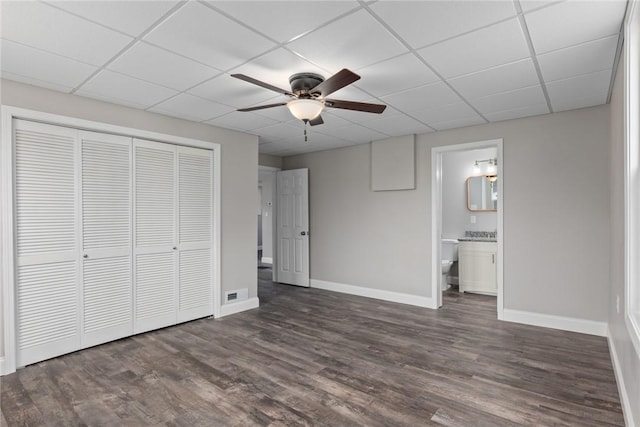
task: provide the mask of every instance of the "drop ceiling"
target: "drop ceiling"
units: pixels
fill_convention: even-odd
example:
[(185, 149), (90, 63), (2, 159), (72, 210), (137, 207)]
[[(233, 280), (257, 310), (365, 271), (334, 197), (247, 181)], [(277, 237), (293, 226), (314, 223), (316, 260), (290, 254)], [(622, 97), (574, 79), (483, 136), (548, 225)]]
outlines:
[[(604, 104), (608, 101), (626, 7), (624, 0), (552, 1), (279, 1), (1, 1), (2, 78), (258, 135), (260, 153), (284, 156), (359, 144), (392, 136), (430, 132)], [(288, 76), (308, 70), (328, 77), (345, 67), (361, 75), (361, 80), (333, 94), (331, 98), (388, 104), (382, 115), (327, 108), (323, 114), (325, 124), (308, 128), (309, 142), (303, 142), (303, 123), (294, 119), (285, 107), (249, 112), (236, 112), (236, 108), (286, 101), (286, 97), (229, 76), (239, 72), (289, 90)]]

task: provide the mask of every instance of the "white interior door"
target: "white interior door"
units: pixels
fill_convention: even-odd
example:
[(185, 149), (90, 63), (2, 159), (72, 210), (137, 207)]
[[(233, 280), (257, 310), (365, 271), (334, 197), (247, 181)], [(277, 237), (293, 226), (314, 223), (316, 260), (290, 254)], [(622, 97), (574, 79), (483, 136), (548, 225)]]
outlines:
[(177, 273), (176, 198), (176, 149), (173, 145), (134, 139), (134, 309), (134, 334), (175, 324), (177, 317), (177, 294), (176, 289)]
[(308, 187), (308, 169), (304, 169), (290, 170), (277, 172), (277, 196), (278, 204), (277, 227), (277, 281), (283, 283), (309, 287), (309, 242)]
[(128, 336), (133, 333), (132, 256), (132, 227), (131, 138), (122, 136), (82, 131), (80, 135), (82, 164), (82, 235), (83, 303), (82, 346), (87, 347)]
[(78, 215), (79, 207), (76, 175), (78, 159), (78, 130), (32, 122), (16, 120), (14, 124), (15, 166), (16, 264), (16, 326), (17, 338), (16, 365), (22, 366), (80, 349), (80, 287)]
[(209, 150), (186, 147), (178, 147), (178, 190), (179, 220), (178, 231), (179, 235), (178, 256), (178, 321), (181, 322), (211, 315), (213, 314), (212, 263), (212, 232), (213, 191), (212, 172), (213, 153)]

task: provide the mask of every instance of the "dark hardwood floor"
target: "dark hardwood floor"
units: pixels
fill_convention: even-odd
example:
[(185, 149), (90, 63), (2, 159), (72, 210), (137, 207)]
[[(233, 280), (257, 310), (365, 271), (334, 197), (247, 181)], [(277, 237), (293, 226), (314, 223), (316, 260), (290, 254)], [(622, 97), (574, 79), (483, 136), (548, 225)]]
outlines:
[(595, 426), (624, 425), (607, 343), (604, 338), (496, 321), (494, 297), (447, 292), (444, 307), (436, 311), (314, 289), (308, 289), (270, 283), (270, 270), (259, 270), (261, 308), (217, 320), (204, 319), (110, 343), (26, 367), (2, 379), (1, 396), (2, 413), (8, 426), (61, 425), (121, 426), (163, 425), (172, 426), (284, 426), (307, 425), (346, 426), (505, 426), (524, 425), (547, 426)]

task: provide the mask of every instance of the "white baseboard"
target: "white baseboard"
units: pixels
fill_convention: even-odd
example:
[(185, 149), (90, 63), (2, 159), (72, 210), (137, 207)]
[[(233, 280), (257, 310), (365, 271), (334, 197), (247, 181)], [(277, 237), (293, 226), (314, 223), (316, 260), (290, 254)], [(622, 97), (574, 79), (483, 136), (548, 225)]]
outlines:
[(337, 292), (394, 302), (406, 304), (421, 307), (430, 308), (434, 308), (434, 302), (432, 298), (384, 290), (375, 289), (357, 286), (326, 281), (314, 279), (310, 279), (310, 287)]
[(262, 257), (261, 260), (262, 263), (269, 264), (273, 264), (273, 259), (270, 257)]
[(222, 317), (238, 313), (244, 311), (254, 309), (259, 307), (259, 300), (257, 297), (253, 297), (246, 300), (236, 302), (228, 304), (222, 304), (220, 312), (220, 317)]
[(602, 322), (538, 313), (509, 309), (505, 308), (503, 311), (503, 316), (502, 320), (507, 321), (562, 330), (581, 333), (606, 337), (608, 327), (606, 322)]
[(610, 329), (608, 329), (607, 338), (613, 367), (624, 416), (626, 427), (635, 427), (636, 425), (634, 421), (632, 409), (624, 379), (624, 377), (620, 369), (620, 363), (614, 342), (612, 338)]

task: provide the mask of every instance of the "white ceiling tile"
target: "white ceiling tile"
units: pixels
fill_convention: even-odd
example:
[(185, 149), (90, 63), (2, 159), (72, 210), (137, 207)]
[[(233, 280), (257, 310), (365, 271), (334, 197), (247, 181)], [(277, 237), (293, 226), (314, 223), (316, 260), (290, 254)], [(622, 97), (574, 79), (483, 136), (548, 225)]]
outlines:
[(475, 111), (464, 102), (457, 102), (452, 104), (447, 105), (436, 108), (421, 110), (412, 112), (412, 115), (422, 122), (429, 124), (430, 127), (432, 123), (437, 123), (454, 120), (469, 118), (475, 118), (479, 117)]
[(527, 12), (531, 11), (552, 5), (555, 3), (558, 3), (566, 0), (519, 0), (520, 5), (523, 12)]
[(550, 112), (546, 103), (538, 104), (530, 105), (523, 107), (516, 108), (484, 114), (487, 119), (492, 122), (507, 120), (538, 115), (547, 114)]
[(389, 95), (382, 98), (383, 101), (403, 112), (425, 109), (436, 108), (440, 105), (454, 103), (461, 100), (445, 83), (440, 82)]
[(449, 80), (449, 83), (464, 97), (468, 99), (472, 99), (540, 84), (539, 79), (532, 61), (527, 59), (497, 67)]
[(553, 81), (612, 68), (616, 51), (618, 40), (618, 35), (579, 45), (546, 53), (538, 56), (538, 61), (543, 78), (547, 82)]
[(182, 93), (150, 108), (149, 111), (157, 112), (196, 121), (203, 121), (211, 119), (233, 111), (230, 107), (188, 94)]
[(1, 75), (2, 79), (10, 80), (26, 84), (44, 88), (66, 93), (70, 93), (73, 88), (46, 81), (40, 80), (34, 78), (28, 77), (22, 75), (16, 74), (10, 72), (2, 71)]
[(234, 67), (263, 52), (274, 47), (274, 43), (206, 6), (197, 2), (190, 2), (147, 35), (145, 40), (208, 65), (212, 67), (225, 70)]
[(479, 117), (472, 117), (470, 118), (466, 118), (456, 119), (435, 123), (429, 125), (439, 131), (476, 125), (487, 123)]
[(166, 0), (158, 1), (98, 1), (94, 0), (88, 1), (84, 1), (49, 1), (50, 4), (85, 18), (123, 32), (133, 36), (137, 36), (145, 30), (179, 2)]
[(105, 100), (116, 103), (145, 109), (178, 93), (173, 90), (114, 72), (103, 70), (88, 82), (81, 87), (76, 93), (79, 95)]
[(333, 19), (359, 6), (356, 1), (335, 1), (328, 6), (326, 2), (320, 1), (304, 1), (300, 2), (288, 1), (269, 2), (261, 1), (209, 1), (213, 6), (238, 19), (278, 42), (286, 42), (304, 34)]
[(388, 24), (407, 42), (414, 48), (419, 48), (499, 21), (517, 14), (511, 1), (379, 1), (369, 7)]
[[(290, 90), (289, 79), (291, 75), (303, 72), (309, 72), (319, 74), (327, 77), (328, 73), (291, 52), (283, 48), (280, 48), (267, 53), (249, 62), (231, 70), (232, 73), (238, 73), (247, 75), (275, 86), (283, 89)], [(256, 89), (265, 90), (260, 88), (255, 86)]]
[(540, 85), (538, 85), (512, 91), (494, 94), (476, 99), (470, 100), (470, 103), (479, 111), (483, 114), (488, 113), (497, 112), (524, 107), (529, 105), (546, 104), (544, 94)]
[(97, 70), (97, 67), (82, 63), (57, 55), (6, 40), (2, 40), (1, 47), (1, 62), (3, 78), (9, 73), (14, 76), (22, 76), (22, 81), (37, 85), (46, 83), (49, 88), (63, 89), (67, 92), (79, 85), (93, 73)]
[(626, 8), (626, 1), (620, 0), (598, 1), (586, 1), (576, 0), (559, 3), (524, 15), (534, 48), (536, 53), (539, 54), (616, 34), (620, 31), (622, 19)]
[(341, 68), (358, 69), (403, 53), (407, 52), (406, 48), (385, 29), (369, 14), (365, 11), (358, 11), (298, 39), (286, 46), (303, 57), (323, 68), (334, 72), (338, 72)]
[(434, 131), (424, 124), (417, 121), (403, 114), (399, 115), (385, 117), (381, 117), (375, 120), (372, 120), (361, 123), (361, 125), (381, 133), (391, 136), (398, 136), (417, 133), (426, 133)]
[(161, 85), (181, 91), (189, 88), (205, 80), (220, 74), (220, 71), (143, 42), (139, 42), (108, 66), (109, 69), (153, 83)]
[(304, 124), (301, 122), (290, 124), (281, 123), (261, 128), (257, 130), (261, 135), (271, 136), (288, 139), (295, 140), (304, 140)]
[(368, 142), (387, 138), (389, 136), (371, 129), (355, 124), (335, 129), (321, 129), (322, 133), (348, 141), (359, 143)]
[(1, 30), (2, 38), (37, 48), (93, 65), (101, 65), (110, 59), (132, 41), (132, 38), (90, 22), (53, 7), (45, 3), (30, 1), (7, 1), (2, 3)]
[(355, 81), (355, 85), (375, 96), (380, 97), (396, 92), (400, 92), (412, 88), (436, 82), (440, 79), (412, 53), (408, 53), (355, 71), (361, 76), (361, 80)]
[(417, 52), (445, 78), (467, 74), (529, 57), (529, 49), (517, 18), (506, 21), (422, 49)]
[(276, 121), (254, 113), (248, 112), (240, 112), (234, 111), (208, 121), (205, 123), (221, 127), (233, 129), (248, 132), (250, 132), (255, 129), (272, 125), (277, 123)]
[(552, 106), (555, 112), (592, 106), (606, 103), (609, 89), (611, 74), (611, 69), (567, 79), (554, 81), (546, 85)]
[(222, 74), (189, 90), (188, 93), (220, 103), (226, 104), (236, 108), (242, 108), (262, 104), (268, 104), (280, 102), (287, 102), (290, 98), (283, 95), (278, 95), (274, 92), (241, 80), (234, 78), (227, 74)]

